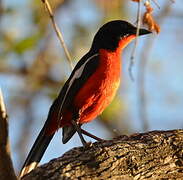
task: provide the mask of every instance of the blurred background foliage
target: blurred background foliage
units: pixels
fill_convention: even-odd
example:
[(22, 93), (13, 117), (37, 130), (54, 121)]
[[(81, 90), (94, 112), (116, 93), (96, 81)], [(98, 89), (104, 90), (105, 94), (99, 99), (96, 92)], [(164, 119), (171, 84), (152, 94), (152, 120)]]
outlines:
[[(45, 122), (50, 105), (59, 92), (63, 84), (68, 77), (71, 71), (63, 51), (56, 36), (47, 13), (41, 0), (0, 0), (0, 84), (6, 101), (10, 122), (10, 138), (12, 150), (13, 161), (16, 169), (19, 169), (36, 137)], [(129, 78), (128, 68), (134, 44), (130, 44), (123, 53), (123, 63), (122, 81), (120, 89), (115, 99), (112, 103), (101, 116), (91, 123), (84, 125), (85, 129), (96, 135), (105, 139), (109, 139), (119, 134), (129, 134), (135, 132), (140, 132), (151, 130), (181, 128), (183, 127), (183, 113), (182, 109), (183, 105), (183, 63), (182, 58), (183, 48), (182, 44), (183, 38), (182, 30), (183, 30), (183, 4), (178, 0), (174, 4), (170, 1), (165, 0), (161, 1), (156, 0), (160, 6), (160, 10), (156, 5), (152, 3), (155, 18), (161, 26), (161, 33), (140, 38), (135, 59), (135, 65), (133, 68), (134, 82)], [(89, 50), (93, 36), (99, 27), (104, 23), (110, 20), (117, 19), (124, 19), (136, 24), (137, 16), (137, 3), (127, 0), (52, 0), (50, 3), (53, 9), (56, 20), (64, 36), (65, 41), (72, 56), (73, 64), (76, 64), (79, 59)], [(76, 134), (68, 144), (62, 146), (61, 139), (61, 134), (59, 130), (44, 157), (42, 162), (46, 162), (51, 159), (59, 156), (71, 148), (82, 144)], [(142, 6), (142, 15), (145, 10)], [(87, 138), (88, 141), (92, 140)]]

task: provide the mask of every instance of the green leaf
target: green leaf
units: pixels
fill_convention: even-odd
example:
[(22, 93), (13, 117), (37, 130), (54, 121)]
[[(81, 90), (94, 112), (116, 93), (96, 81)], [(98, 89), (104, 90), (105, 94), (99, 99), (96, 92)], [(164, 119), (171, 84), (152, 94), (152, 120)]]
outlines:
[(40, 34), (34, 34), (34, 35), (27, 37), (21, 40), (14, 44), (13, 50), (17, 53), (19, 54), (23, 54), (25, 51), (30, 50), (34, 48), (38, 42), (41, 36)]

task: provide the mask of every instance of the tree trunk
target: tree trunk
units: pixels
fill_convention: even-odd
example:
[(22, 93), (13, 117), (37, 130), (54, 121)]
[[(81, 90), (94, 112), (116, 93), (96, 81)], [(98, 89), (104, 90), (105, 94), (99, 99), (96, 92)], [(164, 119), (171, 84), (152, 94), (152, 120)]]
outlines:
[(83, 180), (92, 179), (92, 180), (107, 179), (133, 180), (150, 179), (168, 179), (183, 179), (183, 130), (174, 130), (170, 131), (154, 131), (145, 133), (135, 134), (129, 136), (121, 136), (109, 141), (98, 142), (88, 145), (88, 147), (77, 147), (67, 152), (61, 157), (53, 160), (46, 164), (42, 165), (23, 177), (23, 180), (39, 180), (43, 179), (46, 180), (50, 179), (54, 180), (69, 179), (79, 179)]

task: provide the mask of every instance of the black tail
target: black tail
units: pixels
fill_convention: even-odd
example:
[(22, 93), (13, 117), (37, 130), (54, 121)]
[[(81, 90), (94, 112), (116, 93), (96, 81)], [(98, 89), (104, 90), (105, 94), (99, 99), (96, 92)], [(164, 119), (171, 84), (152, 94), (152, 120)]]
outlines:
[(24, 164), (20, 173), (20, 177), (21, 177), (28, 173), (36, 167), (37, 167), (37, 166), (41, 159), (49, 144), (54, 135), (55, 134), (49, 135), (51, 136), (46, 136), (45, 133), (45, 126), (44, 126), (38, 136), (34, 144), (33, 145), (31, 150)]

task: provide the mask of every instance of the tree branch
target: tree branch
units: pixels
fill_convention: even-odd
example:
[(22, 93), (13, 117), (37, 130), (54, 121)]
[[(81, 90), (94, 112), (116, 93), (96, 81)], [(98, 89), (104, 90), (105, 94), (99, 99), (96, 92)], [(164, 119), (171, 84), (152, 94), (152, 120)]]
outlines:
[(134, 78), (132, 72), (132, 68), (134, 64), (134, 61), (137, 47), (138, 43), (139, 29), (140, 31), (141, 21), (141, 17), (140, 19), (141, 13), (141, 1), (138, 2), (137, 18), (137, 26), (136, 37), (134, 45), (130, 59), (129, 69), (128, 67), (128, 69), (131, 80), (134, 81)]
[(52, 9), (48, 1), (49, 0), (42, 0), (43, 4), (44, 2), (45, 7), (47, 10), (49, 14), (49, 16), (51, 20), (53, 27), (60, 42), (62, 47), (63, 47), (64, 51), (65, 54), (68, 61), (70, 65), (72, 71), (73, 67), (71, 57), (69, 52), (64, 41), (63, 35), (62, 35), (61, 31), (60, 31), (58, 26), (56, 22), (55, 21), (54, 15), (52, 11)]
[(3, 180), (15, 180), (17, 179), (14, 171), (13, 166), (10, 155), (10, 148), (8, 134), (8, 126), (7, 115), (4, 102), (3, 100), (3, 96), (0, 88), (0, 179)]
[(173, 130), (171, 131), (155, 131), (127, 136), (121, 136), (112, 140), (100, 142), (97, 142), (86, 148), (82, 147), (78, 147), (71, 150), (66, 153), (61, 157), (53, 160), (46, 164), (42, 165), (23, 177), (23, 180), (35, 180), (42, 179), (46, 180), (51, 178), (52, 180), (65, 179), (85, 179), (83, 180), (92, 179), (122, 179), (126, 180), (133, 179), (137, 180), (148, 179), (181, 179), (183, 176), (183, 130)]

